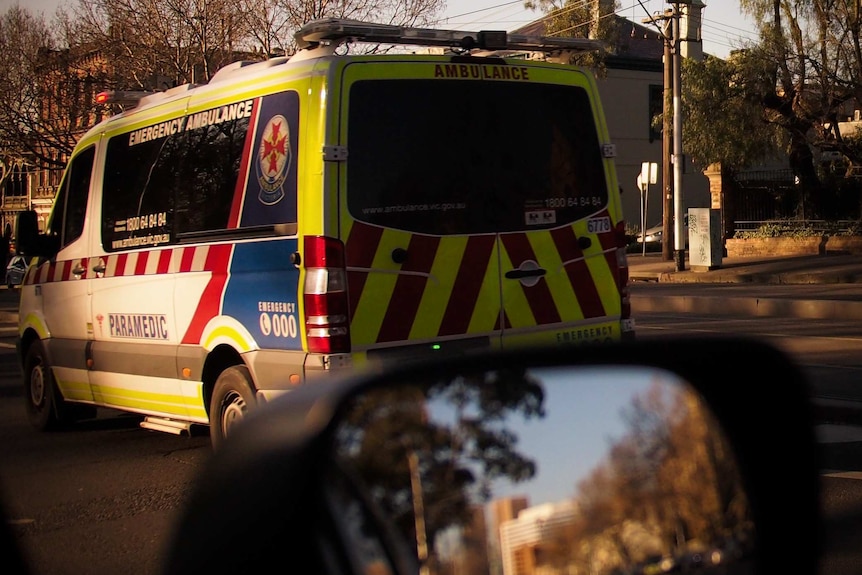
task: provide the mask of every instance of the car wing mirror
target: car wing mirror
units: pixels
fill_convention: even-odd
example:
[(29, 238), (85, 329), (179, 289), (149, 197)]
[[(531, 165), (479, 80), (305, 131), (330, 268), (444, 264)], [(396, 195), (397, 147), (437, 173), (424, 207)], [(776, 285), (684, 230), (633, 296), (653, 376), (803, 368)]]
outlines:
[[(280, 542), (296, 532), (295, 520), (315, 535), (318, 557), (340, 557), (363, 572), (428, 574), (459, 572), (511, 575), (525, 572), (582, 573), (666, 572), (696, 568), (706, 573), (764, 573), (782, 566), (795, 573), (815, 572), (817, 558), (818, 462), (806, 384), (799, 370), (780, 351), (756, 341), (711, 339), (632, 342), (574, 351), (536, 350), (471, 356), (403, 367), (294, 392), (253, 416), (214, 459), (214, 473), (207, 474), (207, 499), (194, 501), (188, 517), (215, 517), (205, 510), (228, 496), (213, 485), (224, 479), (244, 501), (249, 516), (282, 518)], [(186, 548), (194, 531), (178, 538)], [(209, 544), (217, 530), (207, 521)], [(278, 514), (288, 502), (291, 518)], [(310, 554), (315, 546), (307, 542), (300, 550)]]

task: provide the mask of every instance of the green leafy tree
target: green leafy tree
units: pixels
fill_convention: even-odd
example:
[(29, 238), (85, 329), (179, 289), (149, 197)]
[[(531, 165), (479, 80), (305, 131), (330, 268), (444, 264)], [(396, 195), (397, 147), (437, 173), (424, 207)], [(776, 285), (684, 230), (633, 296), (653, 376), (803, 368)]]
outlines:
[[(787, 141), (786, 151), (789, 164), (798, 182), (799, 196), (798, 215), (809, 219), (827, 216), (835, 190), (824, 186), (819, 150), (826, 148), (840, 150), (846, 154), (854, 152), (844, 145), (837, 127), (842, 108), (854, 97), (857, 101), (862, 93), (859, 73), (862, 68), (862, 53), (860, 47), (860, 11), (858, 3), (835, 2), (831, 0), (740, 0), (740, 6), (758, 22), (760, 37), (752, 56), (763, 60), (756, 68), (762, 74), (756, 94), (764, 112), (764, 119), (784, 131)], [(850, 163), (860, 160), (848, 155)]]
[[(753, 16), (759, 30), (759, 40), (741, 46), (725, 61), (708, 58), (702, 62), (684, 61), (683, 68), (684, 149), (702, 165), (718, 162), (731, 173), (777, 157), (776, 150), (788, 162), (797, 182), (796, 216), (807, 218), (848, 217), (842, 211), (842, 194), (850, 193), (845, 176), (862, 169), (862, 156), (855, 137), (840, 133), (839, 125), (862, 101), (862, 18), (858, 2), (835, 2), (831, 0), (739, 0), (740, 9)], [(837, 151), (842, 160), (823, 163), (819, 154), (822, 150)]]
[(748, 52), (740, 52), (725, 60), (709, 55), (701, 61), (682, 59), (682, 109), (685, 120), (683, 143), (685, 151), (698, 165), (705, 166), (717, 163), (730, 172), (745, 169), (767, 160), (775, 159), (786, 146), (786, 134), (769, 120), (759, 98), (769, 71), (761, 68), (765, 60)]
[[(614, 0), (525, 0), (525, 7), (539, 10), (543, 13), (544, 35), (596, 39), (604, 41), (609, 51), (615, 45), (618, 32), (615, 12), (618, 8), (618, 3)], [(574, 57), (571, 63), (591, 67), (600, 75), (604, 73), (604, 53), (586, 53)]]

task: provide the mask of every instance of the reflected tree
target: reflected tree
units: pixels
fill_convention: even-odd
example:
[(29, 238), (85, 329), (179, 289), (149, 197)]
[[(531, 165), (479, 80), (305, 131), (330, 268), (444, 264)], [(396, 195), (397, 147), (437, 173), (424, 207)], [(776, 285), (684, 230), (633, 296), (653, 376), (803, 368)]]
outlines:
[(401, 532), (412, 535), (419, 558), (425, 560), (427, 549), (433, 549), (439, 535), (449, 528), (462, 528), (470, 523), (477, 505), (490, 499), (490, 484), (503, 476), (515, 483), (534, 477), (536, 464), (517, 449), (518, 438), (503, 425), (514, 412), (526, 419), (543, 417), (544, 394), (541, 386), (522, 371), (495, 371), (468, 378), (444, 379), (423, 385), (392, 386), (362, 394), (351, 408), (348, 417), (338, 431), (339, 453), (346, 455), (350, 465), (361, 475), (374, 499), (395, 522)]
[[(669, 387), (655, 383), (645, 394), (635, 397), (624, 415), (629, 430), (612, 445), (608, 458), (585, 480), (579, 484), (576, 499), (580, 503), (584, 534), (613, 548), (617, 565), (631, 565), (652, 555), (675, 555), (697, 545), (720, 546), (726, 541), (746, 539), (751, 530), (750, 511), (733, 454), (729, 449), (717, 424), (696, 395), (686, 391), (669, 391)], [(633, 537), (635, 525), (648, 536)]]

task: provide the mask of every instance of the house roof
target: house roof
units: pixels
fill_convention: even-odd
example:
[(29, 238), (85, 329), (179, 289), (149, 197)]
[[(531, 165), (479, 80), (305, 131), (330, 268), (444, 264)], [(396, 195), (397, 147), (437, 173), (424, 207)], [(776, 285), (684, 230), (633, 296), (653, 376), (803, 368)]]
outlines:
[[(662, 61), (664, 49), (661, 35), (655, 27), (648, 27), (631, 21), (615, 14), (616, 25), (619, 32), (617, 42), (607, 63), (610, 67), (614, 61), (628, 61), (634, 63), (640, 60), (642, 65), (647, 62), (653, 63)], [(512, 33), (541, 36), (546, 35), (545, 19), (541, 18), (511, 32)]]

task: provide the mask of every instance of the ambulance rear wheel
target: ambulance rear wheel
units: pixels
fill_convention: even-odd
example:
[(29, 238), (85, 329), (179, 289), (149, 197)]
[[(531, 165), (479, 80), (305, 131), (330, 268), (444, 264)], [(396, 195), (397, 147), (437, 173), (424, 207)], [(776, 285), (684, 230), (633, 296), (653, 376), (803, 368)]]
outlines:
[(255, 404), (255, 397), (248, 368), (244, 366), (233, 366), (223, 371), (216, 381), (210, 405), (210, 435), (213, 448), (218, 449)]
[(32, 426), (41, 431), (47, 431), (58, 428), (64, 422), (60, 415), (64, 406), (48, 363), (43, 344), (39, 341), (35, 341), (30, 347), (27, 352), (24, 365), (24, 393), (28, 418)]

